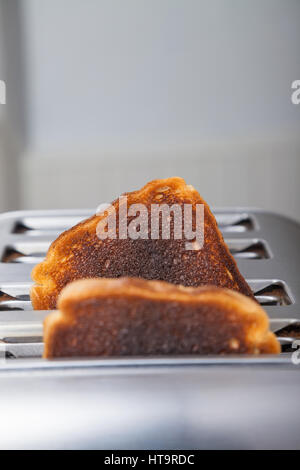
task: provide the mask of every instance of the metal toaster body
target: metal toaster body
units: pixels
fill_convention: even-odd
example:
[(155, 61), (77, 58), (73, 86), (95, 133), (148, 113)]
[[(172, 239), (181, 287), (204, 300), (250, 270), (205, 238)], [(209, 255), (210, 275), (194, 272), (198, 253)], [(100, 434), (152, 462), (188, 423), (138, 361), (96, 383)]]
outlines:
[[(89, 210), (65, 210), (61, 211), (22, 211), (0, 215), (0, 384), (0, 397), (0, 412), (2, 424), (8, 422), (13, 418), (18, 425), (11, 431), (6, 427), (0, 447), (43, 448), (178, 448), (277, 448), (300, 447), (300, 419), (296, 418), (295, 411), (299, 411), (298, 394), (300, 383), (299, 367), (297, 363), (297, 337), (279, 337), (284, 350), (280, 356), (233, 357), (165, 357), (94, 359), (42, 360), (42, 321), (49, 312), (33, 311), (29, 297), (31, 282), (30, 274), (34, 264), (42, 261), (50, 244), (61, 232), (92, 214)], [(300, 226), (289, 219), (271, 213), (249, 208), (229, 208), (213, 210), (220, 228), (241, 272), (247, 280), (257, 299), (266, 310), (270, 318), (272, 331), (277, 331), (286, 326), (300, 324), (300, 254), (299, 250)], [(21, 433), (25, 419), (38, 412), (47, 427), (31, 426), (31, 434)], [(74, 431), (78, 420), (89, 428)], [(275, 416), (283, 412), (286, 418), (276, 421)], [(280, 420), (281, 431), (274, 431)], [(22, 408), (22, 393), (26, 398)], [(81, 405), (86, 412), (81, 413)]]

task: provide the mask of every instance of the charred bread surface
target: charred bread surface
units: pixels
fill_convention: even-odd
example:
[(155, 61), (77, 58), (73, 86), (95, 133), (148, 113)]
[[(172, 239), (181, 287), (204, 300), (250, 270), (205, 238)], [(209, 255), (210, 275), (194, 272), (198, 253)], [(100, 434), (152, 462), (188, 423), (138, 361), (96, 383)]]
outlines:
[(211, 286), (194, 288), (174, 285), (160, 281), (150, 281), (134, 278), (122, 278), (118, 279), (95, 279), (75, 281), (64, 288), (59, 298), (58, 304), (59, 310), (49, 314), (44, 321), (44, 358), (60, 357), (166, 355), (219, 354), (276, 354), (280, 352), (280, 346), (274, 334), (269, 331), (269, 323), (267, 315), (258, 303), (247, 297), (231, 290)]
[[(171, 219), (171, 239), (151, 239), (151, 218), (149, 214), (149, 239), (120, 239), (118, 227), (116, 239), (100, 240), (97, 235), (97, 226), (108, 214), (95, 215), (61, 234), (51, 245), (44, 261), (33, 268), (32, 277), (35, 283), (31, 291), (31, 298), (34, 309), (55, 309), (60, 291), (70, 282), (78, 279), (99, 278), (137, 277), (150, 280), (161, 280), (176, 284), (195, 287), (205, 285), (213, 285), (234, 290), (253, 298), (251, 289), (239, 271), (236, 263), (224, 241), (215, 219), (207, 204), (193, 187), (186, 184), (182, 178), (174, 177), (166, 179), (151, 181), (140, 190), (126, 193), (128, 207), (133, 204), (143, 203), (151, 213), (151, 205), (155, 203), (166, 204), (170, 207), (174, 204), (191, 204), (194, 213), (198, 204), (204, 204), (204, 246), (198, 250), (187, 250), (185, 234), (182, 230), (182, 239), (174, 239), (174, 223)], [(118, 198), (112, 204), (118, 217), (120, 208)]]

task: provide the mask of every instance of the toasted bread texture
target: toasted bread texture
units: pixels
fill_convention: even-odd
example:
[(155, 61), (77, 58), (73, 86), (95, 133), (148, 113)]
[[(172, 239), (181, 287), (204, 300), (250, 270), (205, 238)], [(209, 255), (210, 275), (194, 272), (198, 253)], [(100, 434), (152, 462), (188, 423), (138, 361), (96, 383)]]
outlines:
[(135, 278), (103, 279), (79, 280), (69, 284), (61, 293), (58, 303), (59, 310), (48, 315), (44, 322), (44, 358), (60, 357), (158, 355), (172, 354), (176, 355), (207, 354), (279, 354), (280, 346), (274, 334), (269, 331), (268, 317), (258, 303), (247, 297), (231, 290), (209, 286), (196, 288), (178, 286), (160, 281), (149, 281)]
[[(139, 277), (150, 280), (161, 280), (186, 286), (214, 285), (235, 290), (253, 298), (251, 290), (239, 271), (235, 261), (229, 251), (218, 228), (215, 218), (206, 203), (192, 186), (186, 184), (182, 178), (175, 177), (162, 180), (155, 180), (147, 184), (140, 190), (124, 194), (127, 198), (128, 211), (133, 204), (143, 204), (149, 212), (147, 239), (133, 239), (129, 237), (125, 239), (121, 238), (118, 223), (116, 229), (116, 238), (99, 239), (97, 232), (99, 225), (107, 220), (107, 211), (93, 216), (61, 234), (50, 246), (45, 261), (33, 268), (32, 277), (35, 283), (31, 291), (31, 298), (34, 309), (54, 309), (60, 292), (69, 282), (79, 279), (102, 277), (117, 278), (122, 276)], [(186, 203), (192, 208), (193, 218), (193, 226), (195, 230), (196, 211), (197, 205), (204, 205), (204, 245), (199, 249), (186, 249), (186, 243), (188, 239), (182, 226), (180, 239), (174, 235), (174, 214), (170, 211), (170, 239), (163, 239), (161, 223), (158, 239), (151, 238), (152, 230), (151, 208), (153, 204), (166, 205), (170, 208), (174, 203), (183, 208)], [(120, 198), (111, 203), (118, 219), (120, 213)], [(128, 219), (128, 226), (135, 219), (131, 215)]]

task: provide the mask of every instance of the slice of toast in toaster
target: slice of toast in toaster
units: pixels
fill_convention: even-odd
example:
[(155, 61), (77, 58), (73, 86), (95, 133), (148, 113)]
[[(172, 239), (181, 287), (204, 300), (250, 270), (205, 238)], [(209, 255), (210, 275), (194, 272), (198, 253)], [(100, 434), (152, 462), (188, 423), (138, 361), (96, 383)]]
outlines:
[[(120, 199), (114, 201), (109, 210), (93, 216), (61, 234), (50, 246), (45, 260), (33, 269), (32, 277), (35, 283), (31, 291), (31, 298), (34, 309), (55, 309), (58, 295), (64, 286), (76, 279), (103, 277), (115, 278), (123, 276), (165, 281), (186, 286), (214, 285), (235, 290), (253, 298), (250, 288), (240, 273), (237, 266), (224, 241), (215, 219), (207, 204), (193, 187), (186, 184), (182, 178), (174, 177), (150, 182), (140, 190), (125, 194), (128, 211), (135, 204), (143, 204), (148, 212), (148, 230), (144, 238), (133, 239), (129, 237), (124, 239), (117, 223), (115, 237), (99, 239), (99, 226), (108, 219), (108, 213), (112, 208), (118, 219), (122, 210)], [(204, 207), (204, 243), (202, 247), (197, 241), (191, 244), (191, 238), (186, 233), (182, 224), (179, 235), (175, 233), (174, 214), (170, 211), (170, 239), (163, 239), (161, 222), (157, 239), (153, 238), (153, 225), (151, 214), (153, 204), (170, 208), (175, 204), (180, 208), (190, 207), (193, 218), (192, 228), (196, 229), (197, 207)], [(131, 215), (126, 222), (129, 231), (129, 224), (135, 219)], [(187, 241), (192, 245), (194, 249), (187, 249)]]
[(179, 286), (161, 281), (151, 281), (135, 278), (110, 279), (104, 278), (75, 281), (66, 286), (59, 297), (58, 304), (59, 310), (49, 314), (44, 321), (44, 357), (99, 356), (163, 355), (220, 354), (250, 354), (271, 353), (276, 354), (280, 352), (280, 346), (274, 334), (269, 331), (269, 323), (267, 315), (257, 302), (245, 296), (231, 290), (209, 286), (196, 288)]

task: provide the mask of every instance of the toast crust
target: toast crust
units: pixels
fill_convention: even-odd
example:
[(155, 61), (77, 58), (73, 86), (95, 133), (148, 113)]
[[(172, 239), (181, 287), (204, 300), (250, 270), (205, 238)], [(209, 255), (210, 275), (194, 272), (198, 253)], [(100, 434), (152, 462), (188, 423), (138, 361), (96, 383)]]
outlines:
[[(170, 206), (174, 204), (192, 204), (194, 213), (196, 204), (204, 204), (204, 247), (197, 251), (185, 249), (186, 240), (183, 233), (182, 240), (174, 239), (174, 231), (171, 226), (171, 240), (120, 239), (117, 232), (117, 239), (99, 240), (96, 232), (98, 223), (108, 214), (95, 215), (61, 234), (51, 245), (44, 261), (33, 269), (32, 278), (36, 282), (31, 291), (31, 298), (34, 309), (55, 309), (59, 292), (70, 282), (79, 279), (103, 277), (114, 278), (125, 276), (165, 281), (186, 286), (214, 285), (235, 290), (253, 298), (251, 290), (239, 271), (236, 263), (224, 241), (215, 219), (207, 204), (193, 187), (186, 184), (182, 178), (175, 177), (166, 179), (151, 181), (140, 190), (126, 193), (128, 207), (133, 204), (142, 203), (149, 209), (153, 203), (166, 204)], [(119, 198), (112, 203), (118, 216), (119, 212)]]
[(280, 346), (274, 334), (269, 331), (269, 323), (267, 315), (257, 302), (231, 290), (208, 286), (195, 288), (178, 286), (161, 281), (149, 281), (133, 278), (122, 278), (118, 279), (96, 279), (75, 281), (64, 288), (59, 298), (58, 304), (59, 310), (48, 315), (44, 322), (44, 358), (62, 357), (155, 355), (174, 354), (280, 354)]

